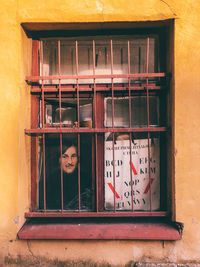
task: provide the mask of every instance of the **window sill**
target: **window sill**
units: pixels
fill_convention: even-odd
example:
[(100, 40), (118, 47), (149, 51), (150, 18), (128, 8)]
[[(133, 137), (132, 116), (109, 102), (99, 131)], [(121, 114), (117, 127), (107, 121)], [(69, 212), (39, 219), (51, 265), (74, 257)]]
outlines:
[(178, 223), (166, 222), (167, 221), (160, 222), (149, 220), (144, 220), (128, 221), (124, 222), (114, 221), (109, 222), (109, 221), (102, 222), (96, 221), (70, 221), (66, 220), (58, 221), (52, 220), (48, 221), (40, 220), (31, 220), (26, 222), (21, 229), (18, 234), (19, 239), (53, 240), (57, 239), (80, 240), (124, 240), (180, 240), (182, 236), (182, 225)]

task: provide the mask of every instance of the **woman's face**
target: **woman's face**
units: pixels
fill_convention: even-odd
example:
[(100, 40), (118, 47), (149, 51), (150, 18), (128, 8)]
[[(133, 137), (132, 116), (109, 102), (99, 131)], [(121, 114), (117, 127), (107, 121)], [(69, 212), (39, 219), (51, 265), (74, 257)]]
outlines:
[(73, 173), (75, 171), (78, 161), (77, 152), (76, 147), (72, 146), (70, 147), (66, 150), (62, 156), (61, 163), (61, 167), (63, 171), (69, 174)]

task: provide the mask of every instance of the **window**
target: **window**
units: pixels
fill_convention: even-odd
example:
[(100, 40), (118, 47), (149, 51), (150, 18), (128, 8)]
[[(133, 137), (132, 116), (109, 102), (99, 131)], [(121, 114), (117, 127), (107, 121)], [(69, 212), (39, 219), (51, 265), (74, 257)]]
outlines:
[(32, 104), (32, 128), (25, 131), (32, 139), (32, 173), (31, 210), (26, 214), (26, 218), (84, 218), (116, 218), (122, 220), (138, 217), (167, 217), (169, 213), (168, 203), (167, 174), (167, 146), (169, 131), (167, 113), (167, 95), (169, 90), (168, 77), (166, 70), (166, 39), (158, 33), (125, 34), (111, 35), (83, 36), (60, 38), (48, 38), (33, 42), (33, 75), (26, 80), (31, 84)]

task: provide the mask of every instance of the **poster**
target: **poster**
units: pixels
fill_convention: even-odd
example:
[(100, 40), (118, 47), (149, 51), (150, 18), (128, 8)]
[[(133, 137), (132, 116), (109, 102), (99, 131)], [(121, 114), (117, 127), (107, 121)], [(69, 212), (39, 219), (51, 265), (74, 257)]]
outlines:
[[(116, 210), (122, 211), (125, 210), (132, 210), (132, 204), (134, 210), (150, 211), (152, 202), (152, 210), (159, 210), (160, 206), (160, 159), (159, 138), (153, 138), (149, 140), (150, 148), (150, 178), (149, 175), (148, 146), (148, 139), (138, 139), (131, 142), (132, 150), (132, 159), (130, 160), (130, 140), (119, 140), (115, 142), (114, 149), (115, 161), (113, 162), (113, 141), (105, 141), (104, 175), (105, 195), (105, 210), (114, 210), (114, 197), (115, 201)], [(115, 187), (114, 184), (114, 179), (113, 174), (114, 170), (113, 165), (115, 165)], [(131, 177), (131, 171), (132, 173), (132, 180)]]

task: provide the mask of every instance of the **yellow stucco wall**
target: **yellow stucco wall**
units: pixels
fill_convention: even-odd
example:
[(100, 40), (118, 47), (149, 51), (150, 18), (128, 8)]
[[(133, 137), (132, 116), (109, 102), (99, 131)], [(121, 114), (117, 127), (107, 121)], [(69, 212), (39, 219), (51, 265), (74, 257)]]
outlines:
[[(169, 261), (173, 262), (200, 261), (200, 214), (199, 210), (200, 198), (199, 190), (200, 186), (200, 126), (199, 121), (200, 107), (199, 103), (200, 95), (200, 36), (199, 32), (200, 24), (200, 1), (194, 0), (140, 0), (42, 0), (1, 0), (0, 19), (0, 83), (1, 87), (0, 108), (0, 235), (0, 260), (4, 261), (4, 256), (13, 257), (21, 256), (56, 258), (63, 260), (72, 259), (89, 259), (97, 261), (106, 261), (112, 264), (124, 264), (130, 261)], [(123, 241), (26, 241), (16, 240), (16, 235), (24, 221), (24, 212), (28, 210), (30, 203), (30, 138), (24, 135), (24, 129), (30, 127), (30, 89), (24, 81), (24, 77), (30, 74), (31, 64), (31, 40), (27, 38), (20, 24), (26, 22), (95, 22), (118, 21), (150, 21), (163, 20), (175, 18), (174, 28), (174, 115), (175, 173), (175, 200), (176, 220), (184, 223), (183, 239), (177, 242)]]

